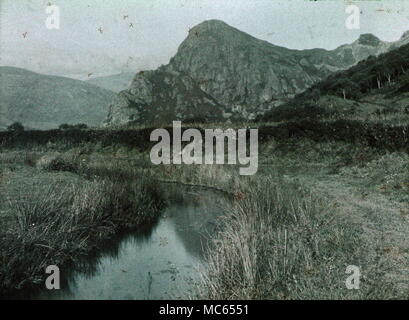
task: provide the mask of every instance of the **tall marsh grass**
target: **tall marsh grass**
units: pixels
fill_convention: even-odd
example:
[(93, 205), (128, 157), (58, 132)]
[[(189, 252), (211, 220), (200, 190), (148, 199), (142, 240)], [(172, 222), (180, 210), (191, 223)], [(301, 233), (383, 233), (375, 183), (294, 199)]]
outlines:
[(296, 183), (280, 180), (270, 177), (259, 178), (255, 181), (251, 181), (242, 197), (227, 207), (223, 231), (216, 238), (214, 248), (209, 253), (207, 258), (209, 267), (203, 274), (203, 282), (200, 288), (204, 298), (220, 300), (229, 299), (333, 299), (390, 297), (391, 291), (378, 277), (377, 282), (367, 278), (363, 282), (360, 290), (348, 290), (345, 285), (347, 265), (356, 265), (364, 267), (359, 236), (360, 232), (358, 227), (341, 219), (335, 208), (331, 206)]
[(77, 258), (86, 254), (98, 246), (100, 242), (109, 238), (115, 233), (123, 229), (135, 227), (151, 222), (157, 218), (162, 205), (161, 194), (155, 186), (152, 177), (145, 172), (134, 172), (126, 177), (119, 175), (102, 175), (94, 179), (62, 187), (59, 183), (46, 188), (27, 193), (9, 203), (7, 217), (1, 220), (0, 243), (0, 296), (4, 295), (18, 289), (38, 283), (43, 280), (45, 267), (49, 265), (63, 266), (68, 263), (75, 262)]

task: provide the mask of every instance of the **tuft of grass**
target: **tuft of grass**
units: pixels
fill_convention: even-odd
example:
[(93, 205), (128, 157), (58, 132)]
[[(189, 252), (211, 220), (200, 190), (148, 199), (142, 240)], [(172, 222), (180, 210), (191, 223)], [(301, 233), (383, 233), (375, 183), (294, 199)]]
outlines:
[(57, 155), (46, 155), (42, 157), (37, 161), (36, 166), (40, 169), (48, 171), (59, 171), (76, 172), (77, 170), (78, 164), (73, 160), (69, 161)]

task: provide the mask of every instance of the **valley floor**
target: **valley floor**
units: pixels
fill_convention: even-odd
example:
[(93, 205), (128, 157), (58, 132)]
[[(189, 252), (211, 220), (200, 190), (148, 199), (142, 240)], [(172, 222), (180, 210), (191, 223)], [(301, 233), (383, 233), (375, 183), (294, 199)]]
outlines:
[[(121, 229), (140, 225), (158, 216), (158, 204), (163, 198), (163, 181), (174, 181), (186, 184), (205, 185), (224, 190), (232, 196), (230, 201), (226, 201), (224, 227), (216, 239), (218, 244), (209, 255), (209, 269), (199, 287), (200, 296), (212, 299), (372, 299), (409, 298), (409, 156), (402, 152), (390, 152), (342, 142), (316, 142), (306, 139), (291, 139), (284, 141), (272, 139), (260, 146), (260, 165), (258, 174), (249, 178), (239, 177), (237, 168), (226, 166), (178, 166), (152, 167), (148, 154), (121, 147), (108, 147), (101, 150), (89, 145), (62, 151), (45, 149), (8, 150), (0, 153), (1, 174), (0, 237), (0, 286), (4, 293), (43, 281), (42, 271), (49, 262), (74, 263), (78, 256), (86, 255), (102, 241)], [(348, 290), (345, 286), (345, 269), (349, 264), (361, 267), (361, 290)], [(140, 213), (135, 220), (135, 211)]]

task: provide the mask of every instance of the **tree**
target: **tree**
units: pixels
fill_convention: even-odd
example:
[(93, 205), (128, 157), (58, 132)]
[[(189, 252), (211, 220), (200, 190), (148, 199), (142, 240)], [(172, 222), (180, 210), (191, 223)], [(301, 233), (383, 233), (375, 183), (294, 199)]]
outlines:
[(20, 132), (24, 131), (24, 126), (19, 122), (14, 122), (14, 123), (8, 126), (7, 129), (8, 131), (15, 132)]
[(59, 127), (60, 130), (66, 130), (70, 129), (70, 125), (66, 124), (61, 124)]
[(88, 128), (89, 127), (85, 124), (82, 123), (74, 125), (74, 127), (75, 129), (84, 130)]
[(334, 83), (332, 87), (333, 94), (343, 97), (344, 101), (346, 99), (354, 99), (358, 97), (360, 92), (360, 87), (356, 83), (349, 79), (344, 77), (339, 77)]

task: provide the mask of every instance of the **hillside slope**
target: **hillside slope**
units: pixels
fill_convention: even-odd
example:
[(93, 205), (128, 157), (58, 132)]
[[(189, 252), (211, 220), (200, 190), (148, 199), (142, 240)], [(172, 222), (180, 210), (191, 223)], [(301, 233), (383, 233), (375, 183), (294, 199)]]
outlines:
[(401, 120), (405, 120), (409, 113), (409, 43), (376, 57), (369, 57), (347, 70), (338, 72), (330, 75), (321, 81), (315, 84), (304, 92), (298, 95), (291, 101), (267, 113), (262, 119), (269, 121), (296, 120), (303, 118), (323, 118), (331, 116), (351, 117), (351, 116), (368, 118), (372, 115), (385, 118), (386, 115), (394, 114)]
[(87, 82), (96, 86), (118, 93), (123, 90), (127, 89), (130, 85), (136, 73), (132, 73), (128, 72), (109, 76), (97, 77), (87, 80)]
[(54, 128), (63, 123), (71, 124), (84, 123), (91, 126), (98, 126), (107, 115), (108, 106), (114, 96), (113, 92), (100, 88), (82, 81), (61, 77), (43, 75), (26, 70), (12, 67), (0, 67), (0, 129), (16, 121), (20, 122), (28, 128), (41, 129), (49, 129)]

